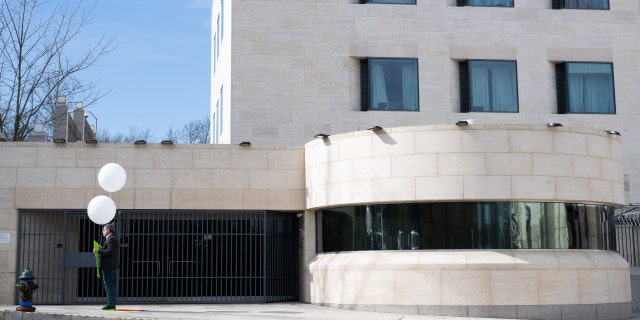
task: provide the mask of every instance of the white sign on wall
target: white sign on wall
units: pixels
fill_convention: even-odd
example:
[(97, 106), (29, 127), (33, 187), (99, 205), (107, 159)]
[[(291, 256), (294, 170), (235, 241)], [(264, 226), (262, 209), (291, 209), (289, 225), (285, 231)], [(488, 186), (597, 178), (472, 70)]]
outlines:
[(0, 244), (9, 244), (10, 242), (10, 233), (0, 233)]

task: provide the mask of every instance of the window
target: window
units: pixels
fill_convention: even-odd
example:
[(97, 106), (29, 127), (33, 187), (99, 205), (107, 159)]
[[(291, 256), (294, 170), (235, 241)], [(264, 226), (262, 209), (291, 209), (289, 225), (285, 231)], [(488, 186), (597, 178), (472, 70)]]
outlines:
[(611, 63), (568, 62), (556, 64), (557, 99), (558, 103), (558, 113), (584, 113), (607, 114), (615, 114), (615, 100), (613, 74), (613, 67)]
[[(216, 30), (216, 32), (213, 36), (213, 67), (214, 75), (217, 69), (217, 65), (220, 47), (219, 34), (220, 36), (219, 30)], [(219, 15), (218, 17), (217, 28), (219, 29), (220, 24), (219, 23)]]
[[(215, 125), (216, 122), (217, 124), (217, 117), (216, 115), (212, 113), (210, 117), (210, 132), (211, 136), (210, 138), (211, 142), (209, 143), (213, 144), (217, 144), (219, 140), (218, 136), (216, 134), (217, 128)], [(218, 107), (216, 104), (216, 111)]]
[(553, 0), (553, 9), (598, 9), (609, 10), (609, 0)]
[(361, 4), (368, 3), (376, 3), (395, 4), (416, 4), (416, 0), (359, 0)]
[(221, 36), (222, 36), (221, 32), (221, 14), (218, 14), (216, 25), (216, 31), (214, 35), (213, 42), (213, 47), (214, 45), (213, 52), (214, 50), (213, 55), (214, 56), (213, 61), (213, 65), (214, 73), (216, 72), (219, 58), (222, 41)]
[(218, 108), (216, 113), (217, 117), (217, 127), (216, 134), (219, 138), (220, 137), (223, 131), (224, 120), (223, 116), (224, 106), (224, 100), (223, 91), (224, 87), (222, 85), (220, 91), (219, 96), (219, 103)]
[(460, 62), (460, 90), (461, 112), (518, 112), (517, 70), (515, 61), (472, 60)]
[(316, 212), (316, 225), (321, 227), (316, 235), (317, 252), (380, 250), (499, 249), (580, 249), (615, 250), (615, 231), (610, 228), (610, 223), (613, 219), (615, 209), (609, 206), (574, 203), (514, 202), (437, 202), (435, 203), (404, 203), (363, 205), (328, 209)]
[(210, 142), (214, 144), (222, 143), (222, 137), (221, 137), (223, 130), (224, 120), (223, 116), (224, 104), (223, 106), (224, 101), (223, 92), (224, 87), (221, 87), (218, 100), (215, 108), (214, 113), (212, 113), (210, 126), (211, 130), (212, 142)]
[(220, 13), (221, 20), (220, 27), (220, 38), (223, 38), (224, 34), (224, 18), (225, 14), (224, 9), (224, 0), (221, 0), (220, 3), (220, 8), (221, 6)]
[(217, 47), (216, 54), (216, 59), (220, 58), (219, 57), (221, 44), (222, 41), (221, 36), (221, 16), (219, 13), (216, 24), (217, 22), (216, 43)]
[(457, 0), (457, 5), (460, 6), (485, 6), (506, 7), (514, 7), (513, 0)]
[(418, 89), (418, 59), (371, 58), (361, 61), (361, 75), (362, 79), (361, 84), (362, 110), (390, 110), (417, 111), (419, 108)]
[(212, 143), (215, 144), (219, 143), (219, 133), (218, 135), (219, 128), (218, 124), (219, 112), (219, 107), (220, 101), (217, 101), (215, 109), (215, 113), (212, 113), (212, 117), (210, 127), (212, 126), (213, 128), (211, 132), (212, 138)]

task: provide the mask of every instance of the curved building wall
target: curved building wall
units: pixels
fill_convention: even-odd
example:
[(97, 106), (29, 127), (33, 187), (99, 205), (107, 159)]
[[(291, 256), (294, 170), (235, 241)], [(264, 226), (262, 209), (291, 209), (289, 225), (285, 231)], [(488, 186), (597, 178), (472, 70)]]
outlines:
[(619, 206), (625, 202), (621, 146), (620, 138), (600, 130), (524, 125), (439, 125), (431, 126), (384, 129), (376, 131), (361, 131), (332, 136), (307, 143), (305, 150), (307, 197), (307, 209), (315, 209), (345, 205), (396, 202), (463, 201), (526, 201), (605, 204)]
[(307, 264), (313, 279), (310, 290), (311, 303), (360, 310), (436, 315), (524, 319), (627, 319), (631, 317), (629, 271), (627, 262), (615, 252), (588, 250), (565, 251), (561, 250), (438, 250), (434, 251), (380, 251), (319, 254)]
[[(436, 126), (396, 128), (347, 133), (309, 142), (305, 147), (307, 209), (325, 213), (350, 207), (407, 204), (420, 205), (475, 202), (481, 204), (494, 202), (511, 203), (523, 202), (598, 207), (608, 212), (624, 203), (624, 187), (620, 138), (600, 130), (526, 125), (440, 125)], [(415, 250), (404, 249), (372, 251), (343, 251), (318, 253), (307, 260), (308, 302), (352, 309), (439, 315), (512, 318), (563, 319), (579, 318), (624, 319), (631, 316), (631, 299), (628, 263), (615, 252), (600, 250), (584, 250), (590, 246), (572, 247), (568, 241), (566, 246), (514, 249), (495, 247), (467, 247), (435, 250), (427, 245)], [(315, 231), (319, 240), (325, 235), (321, 218)]]

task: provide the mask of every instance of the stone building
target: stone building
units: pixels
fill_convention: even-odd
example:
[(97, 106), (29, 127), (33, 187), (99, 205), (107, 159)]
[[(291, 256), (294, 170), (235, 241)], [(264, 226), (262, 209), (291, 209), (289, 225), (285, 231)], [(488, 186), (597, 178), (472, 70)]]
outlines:
[[(291, 299), (341, 308), (423, 314), (556, 319), (586, 318), (623, 319), (631, 315), (629, 264), (615, 252), (614, 210), (640, 201), (636, 106), (640, 100), (640, 36), (638, 32), (640, 4), (631, 0), (214, 0), (212, 26), (212, 146), (13, 143), (2, 144), (0, 168), (2, 195), (0, 216), (7, 217), (0, 249), (7, 267), (0, 274), (9, 283), (28, 260), (25, 256), (51, 246), (69, 251), (60, 257), (69, 288), (81, 288), (89, 262), (75, 256), (94, 227), (83, 224), (82, 211), (93, 196), (101, 193), (95, 178), (102, 164), (117, 162), (127, 170), (128, 180), (123, 190), (111, 195), (120, 211), (116, 217), (133, 266), (124, 271), (126, 299), (203, 302), (214, 301), (278, 301)], [(74, 241), (51, 241), (26, 251), (29, 221), (38, 221), (49, 211), (65, 220), (46, 225), (64, 225)], [(168, 282), (140, 282), (139, 278), (171, 279), (170, 288), (154, 291), (134, 290)], [(93, 298), (72, 289), (63, 299), (66, 304)], [(144, 241), (169, 234), (173, 244)], [(1, 301), (11, 301), (12, 291), (0, 292)], [(200, 290), (186, 297), (179, 287)], [(165, 245), (173, 254), (160, 255)], [(205, 282), (186, 282), (193, 277)]]
[[(304, 301), (350, 308), (408, 308), (417, 312), (455, 314), (460, 310), (445, 310), (452, 301), (464, 305), (458, 297), (448, 301), (448, 294), (425, 285), (435, 297), (414, 296), (411, 304), (381, 289), (351, 292), (353, 278), (374, 281), (354, 270), (377, 268), (373, 257), (365, 267), (352, 256), (363, 257), (358, 250), (407, 249), (412, 229), (402, 230), (404, 244), (398, 244), (396, 231), (380, 244), (358, 238), (371, 237), (376, 214), (392, 220), (409, 212), (421, 212), (422, 217), (438, 212), (457, 213), (470, 210), (477, 216), (487, 211), (498, 221), (501, 209), (511, 213), (512, 224), (523, 223), (516, 213), (557, 202), (608, 206), (606, 210), (638, 202), (637, 127), (635, 106), (640, 100), (638, 33), (639, 4), (615, 0), (576, 1), (538, 0), (406, 0), (252, 1), (213, 1), (212, 96), (213, 141), (233, 144), (248, 140), (257, 145), (303, 145), (318, 133), (330, 137), (306, 145), (307, 210), (317, 218), (315, 233), (319, 247), (308, 246), (305, 257), (310, 294)], [(609, 166), (588, 157), (595, 149), (592, 138), (565, 135), (566, 131), (596, 130), (605, 140), (613, 138), (619, 147), (601, 149)], [(467, 305), (496, 306), (493, 311), (522, 303), (547, 305), (546, 297), (517, 297), (507, 290), (508, 296), (520, 301), (497, 301), (486, 296)], [(434, 270), (440, 277), (454, 258), (446, 259), (445, 267), (425, 267), (412, 256), (407, 264), (385, 250), (376, 252), (399, 266), (384, 264), (383, 270), (410, 268)], [(464, 244), (432, 240), (431, 249), (495, 249), (506, 244), (475, 243), (476, 239)], [(535, 238), (551, 230), (541, 230), (509, 248), (550, 248), (550, 242)], [(350, 142), (343, 138), (376, 126), (384, 129)], [(476, 208), (438, 206), (437, 203), (479, 202)], [(387, 137), (405, 129), (406, 141)], [(570, 304), (588, 305), (587, 299), (574, 296)], [(611, 173), (605, 184), (595, 183), (598, 175)], [(387, 273), (379, 287), (393, 288)], [(422, 274), (424, 282), (448, 279)], [(461, 133), (446, 126), (467, 123)], [(410, 134), (425, 129), (439, 128), (440, 132)], [(375, 153), (377, 143), (387, 143), (383, 152)], [(545, 202), (532, 206), (517, 204), (521, 201)], [(320, 230), (346, 225), (348, 230)], [(493, 209), (486, 208), (486, 202), (498, 202)], [(476, 218), (460, 216), (466, 222)], [(446, 164), (461, 167), (449, 170)], [(563, 248), (579, 248), (566, 243)], [(370, 292), (371, 298), (358, 296)], [(536, 290), (546, 290), (542, 283)]]

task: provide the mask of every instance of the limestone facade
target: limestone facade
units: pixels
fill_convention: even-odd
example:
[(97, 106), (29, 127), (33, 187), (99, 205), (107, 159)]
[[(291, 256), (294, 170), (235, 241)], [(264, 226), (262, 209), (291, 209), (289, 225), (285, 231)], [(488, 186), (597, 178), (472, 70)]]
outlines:
[[(123, 189), (110, 195), (120, 209), (198, 209), (273, 210), (303, 213), (303, 255), (300, 266), (301, 301), (354, 309), (452, 315), (480, 312), (494, 316), (501, 312), (529, 315), (551, 309), (551, 320), (559, 312), (573, 315), (597, 309), (611, 319), (621, 319), (630, 314), (631, 300), (628, 263), (614, 252), (590, 250), (437, 250), (323, 253), (316, 252), (316, 210), (349, 204), (460, 201), (512, 201), (573, 202), (622, 206), (624, 199), (621, 138), (596, 129), (518, 125), (480, 125), (463, 126), (448, 125), (395, 128), (339, 134), (308, 142), (304, 147), (272, 147), (224, 145), (199, 145), (47, 143), (4, 143), (0, 148), (1, 201), (0, 214), (4, 222), (0, 232), (9, 235), (10, 242), (0, 244), (3, 282), (12, 283), (17, 273), (18, 209), (66, 209), (83, 210), (94, 196), (107, 193), (97, 183), (98, 172), (104, 164), (114, 162), (126, 168), (127, 180)], [(6, 304), (12, 303), (14, 291), (9, 285), (0, 298)], [(354, 291), (364, 280), (368, 289)], [(460, 290), (468, 284), (472, 278), (473, 290)]]
[[(245, 140), (260, 145), (303, 145), (317, 133), (336, 134), (363, 130), (376, 124), (385, 128), (450, 124), (463, 119), (474, 119), (477, 124), (513, 124), (540, 125), (556, 121), (567, 127), (611, 129), (622, 133), (624, 173), (628, 180), (627, 203), (640, 202), (640, 155), (638, 125), (640, 118), (636, 107), (640, 101), (640, 80), (637, 76), (640, 65), (640, 35), (637, 31), (640, 18), (640, 4), (634, 1), (609, 0), (610, 10), (552, 9), (552, 0), (516, 0), (513, 7), (456, 6), (457, 0), (417, 0), (415, 5), (373, 3), (361, 4), (356, 0), (225, 0), (225, 29), (220, 57), (223, 69), (212, 77), (212, 108), (217, 103), (219, 90), (224, 87), (225, 111), (224, 130), (230, 131), (228, 142), (235, 144)], [(419, 111), (361, 111), (360, 60), (370, 58), (413, 58), (418, 59)], [(613, 64), (616, 114), (558, 114), (554, 64), (564, 61), (608, 62)], [(517, 62), (518, 112), (460, 112), (459, 62), (468, 59), (510, 60)], [(214, 20), (219, 10), (218, 1), (214, 1)]]
[[(12, 283), (21, 270), (16, 270), (18, 209), (73, 209), (86, 210), (89, 200), (98, 195), (110, 195), (119, 209), (220, 209), (247, 210), (272, 208), (276, 210), (297, 212), (304, 210), (304, 152), (302, 147), (278, 148), (245, 147), (225, 145), (98, 144), (72, 143), (57, 144), (51, 143), (27, 143), (5, 142), (0, 145), (0, 203), (0, 233), (9, 236), (9, 243), (0, 243), (0, 280), (7, 284)], [(114, 162), (124, 167), (127, 175), (126, 185), (120, 191), (109, 194), (100, 187), (97, 177), (102, 166)], [(14, 295), (13, 286), (4, 286), (0, 294), (0, 304), (12, 304)]]

